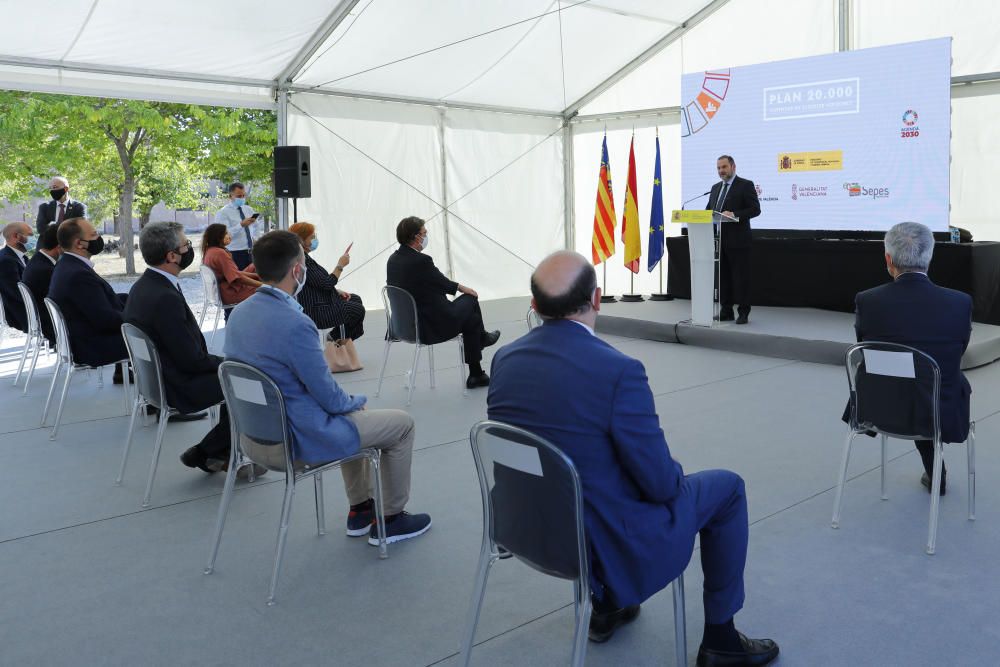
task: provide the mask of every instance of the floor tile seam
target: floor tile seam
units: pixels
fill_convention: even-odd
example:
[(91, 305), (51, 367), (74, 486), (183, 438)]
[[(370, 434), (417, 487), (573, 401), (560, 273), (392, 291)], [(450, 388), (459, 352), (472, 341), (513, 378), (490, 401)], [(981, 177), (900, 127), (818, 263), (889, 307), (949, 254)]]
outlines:
[(794, 360), (750, 371), (736, 375), (709, 381), (699, 384), (692, 385), (654, 394), (654, 399), (660, 397), (722, 383), (750, 376), (756, 374), (790, 366), (804, 362)]

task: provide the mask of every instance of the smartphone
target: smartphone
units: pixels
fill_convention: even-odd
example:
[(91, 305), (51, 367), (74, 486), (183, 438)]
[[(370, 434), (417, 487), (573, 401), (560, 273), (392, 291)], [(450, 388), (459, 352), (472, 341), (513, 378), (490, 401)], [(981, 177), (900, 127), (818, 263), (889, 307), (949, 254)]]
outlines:
[(348, 254), (349, 254), (351, 249), (353, 246), (353, 242), (351, 242), (343, 254), (347, 255)]
[(257, 219), (260, 215), (260, 213), (254, 213), (251, 217), (255, 219)]

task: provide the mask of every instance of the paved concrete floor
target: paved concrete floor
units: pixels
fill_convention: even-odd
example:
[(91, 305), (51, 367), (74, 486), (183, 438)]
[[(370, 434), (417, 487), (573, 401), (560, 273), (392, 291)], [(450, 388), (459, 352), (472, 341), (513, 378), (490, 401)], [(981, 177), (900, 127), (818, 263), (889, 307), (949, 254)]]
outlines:
[[(215, 574), (201, 575), (223, 480), (184, 468), (175, 458), (207, 429), (207, 421), (169, 426), (150, 510), (139, 508), (154, 429), (140, 431), (123, 487), (112, 486), (127, 424), (120, 389), (83, 374), (74, 381), (61, 435), (54, 443), (38, 423), (52, 369), (43, 365), (25, 397), (10, 385), (21, 340), (12, 339), (0, 348), (0, 494), (0, 660), (5, 664), (84, 665), (292, 664), (455, 665), (482, 531), (479, 493), (467, 439), (470, 426), (485, 415), (485, 390), (460, 394), (455, 346), (443, 345), (437, 354), (437, 389), (429, 389), (425, 362), (410, 411), (418, 422), (410, 509), (432, 513), (435, 525), (425, 537), (391, 546), (389, 560), (379, 562), (374, 549), (341, 533), (346, 507), (337, 473), (329, 475), (326, 492), (328, 535), (317, 538), (310, 489), (297, 494), (276, 607), (264, 606), (284, 481), (272, 474), (237, 488)], [(751, 635), (774, 637), (782, 646), (781, 665), (993, 665), (1000, 635), (993, 621), (1000, 609), (993, 585), (1000, 544), (997, 441), (1000, 431), (994, 392), (1000, 389), (1000, 364), (971, 371), (974, 416), (978, 420), (978, 521), (965, 521), (964, 449), (953, 445), (948, 452), (950, 494), (943, 499), (937, 556), (924, 556), (928, 497), (919, 484), (920, 461), (908, 443), (892, 443), (888, 502), (879, 502), (876, 442), (863, 439), (855, 449), (840, 531), (829, 529), (832, 490), (844, 429), (839, 419), (846, 392), (842, 368), (637, 340), (607, 339), (645, 363), (672, 454), (690, 471), (716, 467), (732, 468), (747, 480), (752, 525), (746, 579), (747, 603), (736, 624)], [(568, 661), (572, 628), (571, 587), (508, 560), (493, 569), (472, 663), (484, 665), (555, 665)], [(639, 619), (607, 644), (588, 647), (590, 665), (673, 665), (673, 619), (669, 590), (648, 600)], [(384, 322), (375, 310), (358, 347), (366, 369), (337, 379), (352, 393), (373, 394), (381, 361)], [(371, 407), (403, 407), (410, 347), (394, 346), (382, 395)], [(525, 332), (526, 299), (485, 303), (486, 319), (503, 331), (502, 345)], [(696, 557), (686, 573), (689, 657), (692, 663), (701, 634), (700, 566)]]

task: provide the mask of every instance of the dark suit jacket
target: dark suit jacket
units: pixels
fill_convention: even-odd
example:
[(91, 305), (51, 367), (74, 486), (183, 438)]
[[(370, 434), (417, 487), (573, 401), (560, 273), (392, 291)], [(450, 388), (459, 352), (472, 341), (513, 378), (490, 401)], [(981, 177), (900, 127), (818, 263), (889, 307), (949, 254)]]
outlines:
[(48, 295), (60, 308), (66, 321), (72, 351), (76, 362), (94, 366), (103, 366), (126, 358), (127, 354), (120, 328), (123, 321), (122, 313), (125, 296), (116, 294), (110, 285), (89, 266), (77, 257), (63, 254), (54, 268)]
[(304, 311), (313, 321), (319, 329), (333, 328), (344, 322), (342, 311), (342, 300), (336, 290), (337, 278), (331, 275), (308, 254), (305, 254), (307, 271), (306, 282), (298, 296), (298, 300)]
[(458, 288), (458, 283), (450, 280), (437, 269), (431, 257), (408, 246), (401, 245), (390, 257), (387, 264), (387, 285), (403, 288), (412, 295), (416, 303), (419, 316), (420, 336), (422, 342), (430, 344), (451, 339), (459, 333), (469, 311), (467, 304), (450, 301), (446, 295), (454, 295)]
[[(908, 345), (928, 354), (938, 363), (941, 373), (940, 409), (942, 440), (946, 442), (963, 442), (968, 435), (971, 387), (961, 370), (961, 358), (970, 340), (972, 325), (972, 300), (968, 294), (936, 285), (925, 275), (917, 273), (904, 273), (893, 282), (858, 293), (856, 297), (856, 332), (858, 341), (880, 341)], [(875, 390), (872, 395), (893, 401), (892, 408), (901, 411), (901, 422), (913, 418), (929, 419), (927, 415), (916, 415), (910, 406), (911, 400), (889, 386), (900, 380), (881, 376), (869, 375), (867, 381), (880, 385), (868, 387)]]
[(718, 203), (716, 201), (721, 193), (722, 183), (721, 181), (712, 186), (707, 209), (721, 211), (731, 211), (740, 222), (724, 223), (722, 227), (722, 241), (723, 247), (733, 249), (750, 247), (752, 238), (749, 220), (760, 215), (760, 208), (759, 199), (753, 182), (735, 175), (724, 202)]
[(168, 405), (186, 413), (198, 412), (220, 402), (223, 398), (217, 372), (221, 357), (209, 354), (204, 337), (184, 297), (166, 277), (148, 268), (131, 289), (124, 311), (124, 320), (142, 329), (153, 341), (160, 356)]
[(11, 247), (5, 246), (0, 250), (0, 298), (2, 298), (5, 319), (9, 325), (26, 333), (28, 326), (26, 312), (24, 303), (16, 284), (22, 280), (24, 267), (20, 259)]
[(25, 269), (22, 280), (32, 293), (39, 316), (43, 333), (51, 344), (55, 344), (55, 336), (50, 316), (44, 302), (44, 298), (48, 296), (51, 280), (55, 265), (44, 253), (39, 250), (34, 255)]
[[(36, 226), (37, 232), (40, 236), (47, 225), (56, 220), (58, 203), (53, 200), (40, 204), (36, 220)], [(66, 208), (64, 219), (87, 216), (87, 210), (85, 204), (79, 201), (71, 200)]]
[(670, 455), (642, 364), (618, 351), (571, 320), (549, 321), (498, 351), (493, 359), (488, 397), (488, 418), (518, 426), (551, 442), (569, 456), (581, 477), (585, 507), (585, 525), (590, 549), (592, 585), (600, 598), (605, 585), (612, 589), (619, 605), (637, 604), (663, 588), (683, 570), (692, 555), (695, 515), (690, 494), (682, 494), (683, 469)]

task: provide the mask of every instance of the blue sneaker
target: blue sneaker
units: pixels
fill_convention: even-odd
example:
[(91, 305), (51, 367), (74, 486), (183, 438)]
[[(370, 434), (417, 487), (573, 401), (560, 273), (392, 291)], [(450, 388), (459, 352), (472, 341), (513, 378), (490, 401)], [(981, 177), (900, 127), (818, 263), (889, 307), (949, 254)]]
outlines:
[[(410, 514), (404, 511), (386, 518), (386, 543), (392, 543), (416, 537), (423, 534), (431, 527), (432, 521), (428, 514)], [(376, 523), (372, 523), (369, 534), (368, 543), (373, 546), (378, 546), (379, 542)]]
[(350, 510), (347, 521), (346, 534), (351, 537), (362, 537), (368, 534), (373, 527), (375, 518), (373, 501), (369, 500), (365, 508), (357, 510)]

